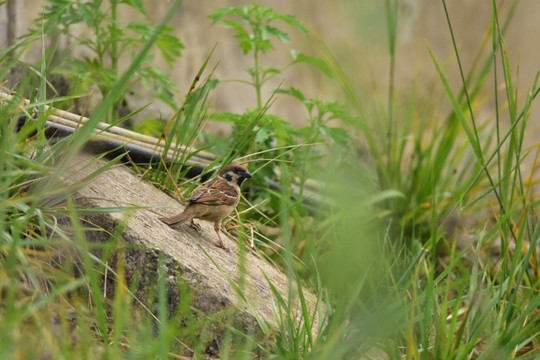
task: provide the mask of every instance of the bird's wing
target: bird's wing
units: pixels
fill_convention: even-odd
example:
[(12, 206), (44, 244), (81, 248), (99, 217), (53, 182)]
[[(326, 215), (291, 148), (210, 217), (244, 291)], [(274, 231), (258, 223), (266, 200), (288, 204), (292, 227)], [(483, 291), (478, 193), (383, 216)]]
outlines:
[(221, 182), (216, 178), (209, 183), (195, 190), (192, 194), (190, 198), (190, 204), (202, 204), (218, 206), (219, 205), (234, 205), (238, 198), (238, 194), (234, 188), (230, 186), (225, 183)]

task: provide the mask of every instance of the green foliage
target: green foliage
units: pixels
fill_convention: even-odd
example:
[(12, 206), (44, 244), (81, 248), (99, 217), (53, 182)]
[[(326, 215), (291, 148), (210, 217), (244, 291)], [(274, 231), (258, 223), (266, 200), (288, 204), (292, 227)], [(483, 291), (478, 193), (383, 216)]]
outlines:
[[(322, 165), (319, 161), (327, 154), (329, 146), (340, 148), (343, 154), (350, 151), (351, 138), (348, 132), (342, 125), (358, 122), (350, 113), (347, 107), (339, 103), (309, 98), (298, 88), (276, 89), (265, 105), (262, 98), (263, 86), (278, 75), (282, 76), (289, 67), (303, 63), (310, 65), (330, 76), (331, 70), (326, 62), (320, 58), (290, 50), (291, 61), (281, 67), (265, 65), (271, 63), (270, 53), (275, 50), (272, 40), (278, 40), (284, 43), (290, 41), (289, 34), (281, 28), (287, 26), (307, 37), (310, 33), (295, 16), (278, 14), (272, 9), (253, 4), (248, 6), (237, 6), (215, 10), (209, 15), (213, 25), (220, 22), (232, 30), (243, 54), (252, 56), (253, 66), (246, 69), (251, 81), (237, 79), (221, 81), (244, 83), (254, 88), (258, 106), (241, 114), (225, 113), (212, 113), (210, 119), (226, 122), (232, 125), (232, 139), (236, 158), (264, 162), (252, 182), (254, 187), (266, 189), (248, 199), (253, 203), (267, 204), (258, 208), (261, 212), (253, 214), (254, 220), (272, 226), (283, 210), (280, 204), (280, 197), (287, 196), (297, 198), (289, 214), (300, 224), (307, 213), (303, 203), (306, 182), (313, 168)], [(308, 115), (305, 120), (309, 125), (298, 128), (291, 125), (288, 121), (266, 111), (274, 101), (274, 96), (287, 95), (295, 98), (304, 106)], [(278, 172), (277, 162), (286, 162), (291, 173), (292, 183), (296, 190), (286, 194), (280, 194), (269, 188), (264, 179), (275, 178)], [(248, 146), (237, 146), (241, 142)], [(267, 246), (267, 241), (263, 241), (262, 245)], [(295, 242), (294, 248), (301, 245)], [(308, 259), (312, 255), (304, 254)]]
[[(120, 76), (120, 62), (133, 57), (139, 47), (151, 37), (157, 27), (149, 24), (149, 19), (142, 1), (122, 1), (114, 0), (107, 4), (100, 0), (94, 0), (85, 2), (65, 0), (48, 0), (43, 13), (36, 21), (38, 31), (50, 35), (65, 35), (72, 41), (71, 47), (82, 47), (84, 54), (81, 58), (68, 57), (52, 70), (57, 73), (65, 75), (74, 83), (73, 91), (77, 93), (88, 90), (89, 86), (96, 85), (103, 97), (109, 96), (111, 90)], [(139, 81), (145, 88), (152, 88), (154, 96), (175, 109), (174, 95), (177, 89), (165, 72), (150, 65), (154, 56), (148, 53), (144, 60), (144, 66), (139, 67), (133, 75), (128, 88), (115, 100), (108, 121), (117, 121), (120, 103), (125, 102), (126, 93), (133, 92), (132, 86)], [(165, 27), (154, 44), (170, 67), (179, 56), (184, 46), (178, 38), (172, 34), (173, 28)], [(143, 20), (134, 20), (125, 25), (119, 22), (118, 11), (128, 7), (136, 11)]]
[(301, 31), (304, 35), (308, 35), (308, 31), (296, 17), (289, 15), (284, 15), (277, 13), (272, 8), (265, 8), (255, 3), (252, 5), (231, 7), (214, 10), (209, 18), (213, 20), (212, 25), (226, 17), (234, 16), (239, 17), (241, 21), (227, 19), (223, 20), (230, 28), (234, 29), (236, 33), (235, 37), (240, 40), (240, 45), (245, 55), (251, 51), (255, 52), (260, 51), (264, 53), (274, 48), (270, 39), (270, 35), (276, 37), (284, 43), (290, 41), (288, 34), (270, 24), (278, 19)]
[(277, 21), (284, 23), (301, 32), (304, 36), (308, 36), (308, 31), (296, 17), (277, 13), (272, 8), (265, 8), (255, 3), (254, 5), (236, 6), (214, 10), (210, 16), (213, 25), (221, 21), (229, 28), (233, 30), (244, 55), (252, 53), (253, 66), (246, 69), (252, 80), (247, 83), (255, 88), (258, 109), (262, 107), (262, 88), (264, 84), (290, 66), (297, 63), (308, 63), (317, 67), (330, 76), (330, 71), (325, 62), (318, 58), (314, 57), (291, 50), (292, 61), (280, 68), (262, 65), (261, 55), (274, 50), (272, 39), (276, 38), (285, 43), (290, 41), (289, 35), (272, 24)]
[[(167, 18), (146, 35), (144, 43), (123, 75), (109, 78), (109, 95), (75, 136), (51, 144), (42, 132), (47, 116), (43, 104), (55, 105), (41, 94), (25, 107), (17, 96), (0, 104), (0, 349), (1, 359), (22, 358), (174, 358), (187, 353), (196, 358), (204, 357), (204, 341), (199, 337), (217, 326), (226, 327), (220, 358), (347, 359), (376, 358), (401, 359), (530, 359), (538, 357), (540, 262), (537, 252), (540, 230), (536, 212), (539, 202), (532, 189), (539, 155), (535, 154), (530, 173), (524, 172), (524, 159), (533, 152), (525, 147), (534, 103), (540, 91), (540, 71), (521, 101), (503, 38), (514, 8), (510, 8), (504, 22), (499, 24), (499, 9), (493, 0), (490, 50), (466, 73), (453, 39), (462, 88), (456, 92), (448, 81), (449, 72), (431, 53), (434, 65), (452, 110), (446, 117), (436, 117), (431, 105), (396, 92), (391, 74), (387, 101), (366, 105), (367, 95), (355, 92), (329, 52), (324, 60), (293, 53), (293, 62), (310, 62), (338, 79), (349, 96), (351, 106), (306, 97), (299, 88), (276, 89), (267, 101), (241, 114), (224, 113), (210, 114), (207, 100), (216, 83), (211, 74), (203, 79), (209, 59), (203, 64), (177, 113), (162, 127), (140, 126), (163, 134), (176, 159), (184, 163), (205, 148), (188, 149), (203, 136), (209, 139), (208, 147), (218, 152), (217, 162), (256, 161), (248, 202), (240, 207), (239, 243), (247, 242), (253, 236), (256, 252), (276, 262), (287, 273), (289, 294), (284, 297), (271, 282), (276, 327), (256, 312), (245, 288), (246, 248), (240, 247), (238, 279), (225, 278), (257, 320), (264, 340), (237, 330), (231, 320), (195, 313), (184, 283), (176, 284), (183, 297), (179, 309), (168, 317), (165, 262), (160, 256), (155, 267), (158, 274), (152, 311), (139, 306), (133, 291), (140, 285), (137, 278), (128, 283), (122, 268), (122, 254), (129, 250), (121, 236), (134, 208), (106, 209), (126, 213), (105, 244), (90, 243), (84, 236), (89, 226), (80, 219), (94, 211), (78, 209), (71, 198), (74, 191), (117, 162), (113, 161), (97, 172), (70, 186), (60, 185), (59, 178), (73, 178), (68, 166), (100, 122), (129, 88), (132, 78), (146, 67), (149, 49), (161, 40)], [(262, 67), (263, 56), (274, 50), (270, 39), (287, 40), (289, 36), (273, 23), (278, 20), (306, 34), (297, 19), (254, 5), (217, 10), (211, 17), (234, 29), (245, 54), (258, 53), (258, 63), (248, 72), (255, 90), (286, 68)], [(58, 12), (47, 11), (40, 31), (44, 34), (85, 21), (110, 21), (91, 18), (100, 12), (90, 4), (82, 10), (69, 3), (55, 0)], [(297, 128), (269, 112), (275, 95), (293, 96), (305, 107), (307, 127)], [(391, 73), (395, 72), (398, 1), (385, 1)], [(489, 77), (493, 77), (494, 118), (480, 124), (476, 100)], [(225, 141), (200, 132), (207, 117), (232, 124), (234, 134)], [(180, 167), (164, 168), (160, 163), (158, 170), (145, 175), (173, 189), (183, 172)], [(466, 233), (449, 234), (444, 222), (452, 217), (472, 219)], [(345, 129), (365, 136), (371, 159), (359, 159), (354, 141)], [(38, 88), (45, 88), (51, 53), (43, 48)], [(105, 272), (116, 285), (115, 296), (105, 296), (101, 282)], [(14, 118), (37, 108), (36, 117), (18, 130)], [(18, 59), (1, 57), (0, 75), (4, 76)], [(304, 284), (316, 290), (316, 305), (307, 302)], [(317, 206), (308, 213), (306, 203), (317, 194)], [(142, 2), (121, 3), (144, 13)], [(24, 93), (32, 82), (22, 78), (19, 90)], [(314, 190), (305, 185), (310, 178), (322, 185)], [(279, 187), (268, 187), (265, 176), (276, 180)], [(406, 97), (405, 112), (395, 101)], [(114, 257), (119, 265), (115, 271), (109, 267)], [(447, 13), (451, 35), (454, 26)], [(246, 215), (242, 210), (255, 205)]]

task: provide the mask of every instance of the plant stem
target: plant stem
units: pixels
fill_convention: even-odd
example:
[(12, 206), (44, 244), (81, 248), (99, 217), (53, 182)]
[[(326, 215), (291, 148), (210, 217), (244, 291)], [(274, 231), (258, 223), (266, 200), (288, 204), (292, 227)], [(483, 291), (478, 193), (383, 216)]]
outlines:
[(397, 7), (397, 1), (385, 0), (385, 4), (387, 19), (388, 37), (389, 41), (390, 67), (388, 97), (388, 124), (387, 153), (389, 164), (393, 163), (393, 156), (392, 145), (395, 144), (394, 138), (395, 134), (394, 127), (394, 96), (395, 88), (394, 90), (395, 80), (395, 53), (397, 29), (397, 22), (398, 18)]
[[(254, 54), (254, 63), (253, 84), (256, 90), (257, 102), (257, 108), (261, 109), (262, 103), (261, 89), (262, 85), (260, 77), (260, 73), (259, 52), (260, 52), (259, 45), (259, 41), (255, 41)], [(255, 27), (254, 35), (256, 39), (261, 37), (259, 26)]]
[[(118, 25), (117, 20), (118, 22), (117, 12), (118, 0), (111, 0), (111, 49), (110, 53), (111, 61), (111, 66), (115, 79), (119, 78), (118, 77), (118, 43), (117, 43)], [(115, 99), (111, 108), (111, 119), (114, 124), (119, 117), (119, 104), (120, 100), (118, 98), (116, 101)]]

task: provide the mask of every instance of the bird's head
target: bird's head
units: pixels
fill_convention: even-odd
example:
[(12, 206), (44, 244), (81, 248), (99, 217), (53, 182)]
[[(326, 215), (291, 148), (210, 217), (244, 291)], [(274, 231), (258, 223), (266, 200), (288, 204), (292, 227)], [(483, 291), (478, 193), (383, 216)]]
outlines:
[(218, 175), (226, 180), (229, 184), (233, 185), (235, 184), (240, 186), (244, 180), (252, 177), (248, 170), (245, 166), (237, 164), (230, 164), (223, 168)]

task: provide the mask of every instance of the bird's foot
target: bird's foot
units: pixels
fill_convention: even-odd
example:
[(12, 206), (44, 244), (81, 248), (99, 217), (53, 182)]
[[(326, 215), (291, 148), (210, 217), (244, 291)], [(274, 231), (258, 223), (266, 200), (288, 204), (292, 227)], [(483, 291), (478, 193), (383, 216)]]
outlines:
[(223, 244), (224, 243), (219, 242), (218, 243), (214, 243), (215, 246), (224, 250), (228, 252), (230, 252), (230, 249)]
[(193, 221), (192, 219), (191, 222), (190, 221), (189, 226), (199, 232), (201, 231), (201, 226)]

